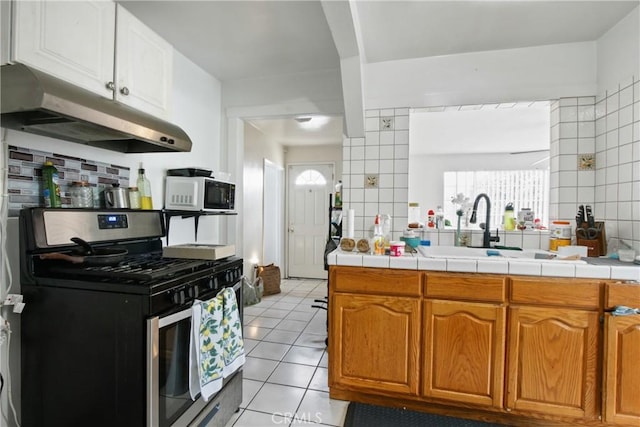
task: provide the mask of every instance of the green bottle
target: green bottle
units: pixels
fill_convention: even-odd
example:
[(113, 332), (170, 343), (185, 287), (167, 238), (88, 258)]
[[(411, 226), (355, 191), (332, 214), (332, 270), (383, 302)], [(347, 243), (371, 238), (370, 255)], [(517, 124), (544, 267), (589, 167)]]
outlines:
[(42, 173), (44, 186), (43, 192), (44, 200), (44, 204), (46, 208), (55, 207), (61, 207), (61, 202), (58, 171), (57, 170), (51, 161), (46, 161), (42, 169)]

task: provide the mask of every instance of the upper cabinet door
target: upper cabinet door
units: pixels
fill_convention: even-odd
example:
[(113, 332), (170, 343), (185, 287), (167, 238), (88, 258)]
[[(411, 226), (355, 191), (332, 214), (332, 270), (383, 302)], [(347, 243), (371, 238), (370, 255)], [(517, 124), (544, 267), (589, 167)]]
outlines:
[(109, 82), (113, 82), (114, 60), (115, 20), (115, 3), (100, 1), (41, 1), (19, 1), (13, 2), (14, 7), (12, 60), (32, 66), (45, 72), (106, 97), (113, 98), (113, 93), (108, 87)]
[(173, 47), (118, 4), (117, 12), (116, 63), (116, 88), (115, 99), (128, 105), (159, 117), (168, 118), (173, 84)]

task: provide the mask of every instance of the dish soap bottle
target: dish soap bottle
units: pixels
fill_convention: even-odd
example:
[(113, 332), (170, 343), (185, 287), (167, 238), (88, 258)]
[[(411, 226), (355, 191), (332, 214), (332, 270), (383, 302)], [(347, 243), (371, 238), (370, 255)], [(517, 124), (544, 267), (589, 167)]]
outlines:
[(43, 194), (45, 207), (49, 208), (52, 207), (54, 208), (61, 207), (61, 202), (58, 171), (51, 161), (46, 161), (42, 169), (42, 173), (44, 184)]
[(514, 208), (513, 203), (508, 203), (505, 208), (503, 220), (503, 224), (504, 230), (509, 231), (511, 231), (515, 229), (515, 222), (516, 224), (514, 213)]
[(137, 185), (140, 196), (140, 209), (149, 210), (153, 209), (151, 189), (150, 181), (146, 178), (144, 169), (142, 163), (140, 163), (140, 167), (138, 171)]
[(384, 255), (384, 236), (382, 231), (382, 227), (380, 223), (380, 215), (376, 215), (374, 223), (374, 231), (373, 244), (372, 246), (374, 255)]

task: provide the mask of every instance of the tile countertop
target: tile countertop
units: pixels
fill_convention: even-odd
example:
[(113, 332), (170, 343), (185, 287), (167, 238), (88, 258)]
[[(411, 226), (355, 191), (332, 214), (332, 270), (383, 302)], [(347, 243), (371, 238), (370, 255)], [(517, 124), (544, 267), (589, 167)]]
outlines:
[(400, 257), (393, 257), (386, 255), (372, 255), (344, 251), (337, 249), (327, 255), (328, 265), (383, 268), (459, 272), (542, 276), (611, 279), (640, 282), (640, 265), (612, 260), (594, 259), (591, 263), (589, 257), (579, 261), (509, 259), (493, 257), (481, 259), (443, 258), (431, 258), (416, 254), (405, 254)]

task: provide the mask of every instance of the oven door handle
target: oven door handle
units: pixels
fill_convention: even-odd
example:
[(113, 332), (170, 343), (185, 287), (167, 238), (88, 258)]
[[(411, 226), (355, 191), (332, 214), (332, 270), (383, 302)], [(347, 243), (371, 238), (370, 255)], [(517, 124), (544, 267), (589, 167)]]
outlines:
[(242, 280), (240, 279), (235, 283), (233, 287), (233, 291), (236, 292), (237, 292), (241, 289), (242, 285)]
[(159, 317), (155, 316), (147, 320), (147, 400), (147, 427), (159, 426), (159, 376), (158, 372), (159, 366)]
[(169, 325), (176, 323), (192, 316), (192, 308), (190, 307), (181, 311), (159, 319), (159, 324), (158, 326), (160, 329)]

